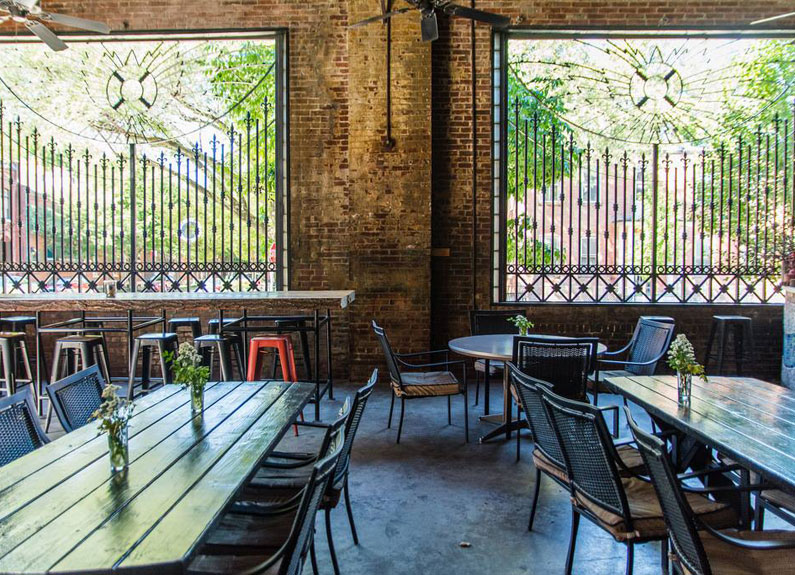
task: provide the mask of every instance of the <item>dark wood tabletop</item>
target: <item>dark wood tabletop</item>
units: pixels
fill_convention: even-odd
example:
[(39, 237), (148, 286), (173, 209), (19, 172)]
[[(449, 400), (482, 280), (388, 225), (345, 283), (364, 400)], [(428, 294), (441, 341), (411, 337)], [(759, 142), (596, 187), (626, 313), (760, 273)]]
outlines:
[(693, 378), (690, 407), (680, 406), (677, 401), (677, 386), (675, 376), (634, 376), (630, 377), (608, 377), (605, 382), (613, 390), (643, 407), (652, 415), (703, 443), (719, 450), (750, 469), (760, 472), (769, 480), (795, 488), (795, 393), (785, 388), (752, 378), (711, 376), (706, 383), (697, 378)]
[(314, 393), (312, 384), (261, 381), (207, 384), (204, 416), (192, 417), (188, 391), (174, 385), (165, 387), (136, 402), (136, 412), (130, 423), (130, 468), (124, 473), (111, 476), (105, 436), (100, 436), (93, 423), (75, 431), (0, 469), (0, 573), (39, 573), (78, 572), (107, 573), (137, 567), (141, 572), (182, 573), (193, 552), (247, 477), (272, 450)]

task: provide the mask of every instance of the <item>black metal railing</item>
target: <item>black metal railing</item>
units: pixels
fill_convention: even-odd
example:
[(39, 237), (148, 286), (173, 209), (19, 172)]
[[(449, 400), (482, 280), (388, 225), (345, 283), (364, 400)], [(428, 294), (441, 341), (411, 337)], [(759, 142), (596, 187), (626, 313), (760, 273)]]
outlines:
[(776, 117), (768, 126), (758, 126), (750, 139), (741, 137), (698, 147), (595, 148), (590, 142), (577, 142), (573, 131), (534, 116), (522, 117), (518, 100), (507, 113), (507, 166), (502, 205), (501, 300), (513, 302), (696, 302), (759, 303), (781, 300), (780, 263), (786, 235), (791, 238), (795, 224), (795, 123), (789, 118)]
[(81, 292), (100, 290), (104, 281), (115, 280), (121, 290), (137, 291), (198, 291), (269, 290), (282, 288), (285, 201), (279, 173), (278, 129), (274, 107), (265, 100), (258, 118), (248, 115), (241, 126), (232, 125), (223, 137), (214, 136), (203, 150), (198, 142), (192, 149), (156, 147), (130, 143), (123, 153), (96, 156), (68, 145), (61, 147), (52, 138), (45, 142), (35, 127), (24, 126), (17, 118), (8, 118), (0, 101), (0, 209), (4, 230), (0, 247), (0, 288), (4, 293), (72, 290)]

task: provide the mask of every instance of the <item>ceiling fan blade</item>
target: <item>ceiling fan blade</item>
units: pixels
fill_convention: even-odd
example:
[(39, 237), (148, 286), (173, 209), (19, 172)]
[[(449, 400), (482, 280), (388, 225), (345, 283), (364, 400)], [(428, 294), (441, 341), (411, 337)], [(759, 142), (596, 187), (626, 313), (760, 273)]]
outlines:
[(76, 17), (53, 13), (42, 13), (41, 18), (55, 23), (74, 28), (96, 32), (102, 34), (109, 34), (111, 30), (107, 24), (100, 22)]
[(448, 4), (443, 7), (444, 12), (449, 15), (453, 15), (471, 19), (490, 24), (496, 27), (507, 27), (511, 22), (510, 18), (500, 15), (453, 4)]
[(780, 19), (787, 18), (795, 16), (795, 12), (789, 12), (791, 13), (786, 13), (775, 16), (762, 19), (751, 22), (751, 25), (756, 25), (773, 21)]
[(358, 22), (350, 26), (351, 29), (361, 27), (373, 23), (378, 22), (385, 21), (397, 15), (405, 13), (414, 10), (413, 8), (402, 8), (397, 10), (396, 10), (372, 17), (366, 19)]
[(421, 33), (423, 42), (430, 42), (435, 41), (439, 37), (437, 16), (435, 12), (431, 12), (430, 15), (423, 14), (421, 20)]
[(31, 21), (26, 21), (25, 26), (48, 46), (54, 51), (61, 51), (65, 50), (69, 47), (56, 35), (43, 24), (41, 22)]

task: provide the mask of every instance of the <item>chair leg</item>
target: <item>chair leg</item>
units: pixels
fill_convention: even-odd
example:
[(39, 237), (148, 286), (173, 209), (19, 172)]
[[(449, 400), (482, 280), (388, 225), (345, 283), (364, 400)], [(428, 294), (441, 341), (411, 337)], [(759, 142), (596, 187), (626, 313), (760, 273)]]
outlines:
[(661, 543), (660, 547), (661, 549), (661, 558), (660, 556), (661, 564), (661, 571), (663, 575), (667, 575), (670, 573), (670, 569), (668, 555), (669, 551), (668, 540), (666, 537)]
[(572, 575), (573, 561), (580, 517), (578, 512), (572, 507), (572, 512), (571, 529), (569, 547), (567, 555), (565, 571), (566, 575)]
[(2, 360), (5, 382), (8, 395), (13, 395), (16, 391), (16, 380), (15, 376), (16, 366), (15, 354), (10, 340), (3, 340), (2, 346), (0, 346), (2, 354)]
[(357, 531), (355, 525), (351, 504), (350, 498), (348, 480), (346, 476), (343, 492), (344, 492), (345, 504), (348, 518), (354, 543), (354, 545), (358, 545), (359, 541)]
[[(519, 463), (521, 456), (520, 447), (520, 443), (521, 429), (517, 426), (516, 433), (516, 462)], [(521, 409), (517, 403), (517, 421), (521, 424)]]
[(634, 566), (634, 543), (630, 542), (627, 545), (627, 556), (626, 575), (632, 575)]
[(396, 443), (400, 444), (400, 441), (402, 430), (404, 418), (405, 403), (405, 399), (401, 397), (401, 409), (397, 439)]
[(219, 367), (220, 375), (222, 381), (232, 381), (232, 370), (229, 345), (227, 341), (218, 341)]
[(540, 470), (536, 468), (536, 478), (533, 498), (528, 526), (528, 531), (532, 531), (537, 504), (540, 492), (540, 488), (541, 480), (542, 475)]
[(135, 340), (132, 354), (130, 362), (128, 382), (128, 390), (127, 399), (132, 400), (134, 396), (135, 373), (137, 365), (137, 360), (140, 348), (140, 342), (137, 340)]
[(447, 396), (447, 407), (448, 421), (448, 425), (452, 425), (451, 418), (451, 396)]
[(762, 531), (764, 526), (765, 504), (763, 500), (757, 495), (755, 503), (754, 518), (754, 531)]
[(466, 382), (465, 380), (464, 387), (464, 407), (465, 429), (465, 442), (469, 444), (469, 429), (468, 406), (468, 391)]
[(394, 405), (395, 396), (393, 392), (391, 395), (391, 401), (389, 413), (388, 424), (387, 429), (391, 429), (392, 418)]
[(319, 575), (319, 571), (317, 563), (315, 545), (314, 536), (310, 548), (310, 558), (312, 569), (313, 575)]
[(335, 575), (339, 575), (340, 571), (333, 541), (330, 512), (331, 514), (331, 508), (327, 507), (325, 510), (325, 521), (328, 545), (332, 561), (333, 569)]

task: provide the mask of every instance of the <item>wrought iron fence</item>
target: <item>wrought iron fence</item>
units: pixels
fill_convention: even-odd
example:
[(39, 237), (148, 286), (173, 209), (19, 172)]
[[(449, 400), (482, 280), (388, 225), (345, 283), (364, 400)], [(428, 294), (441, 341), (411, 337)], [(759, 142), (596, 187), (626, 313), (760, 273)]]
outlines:
[(283, 192), (277, 114), (272, 104), (264, 101), (260, 118), (247, 117), (243, 125), (230, 127), (225, 137), (214, 136), (204, 150), (198, 142), (191, 150), (178, 147), (169, 150), (132, 144), (122, 153), (93, 156), (70, 145), (60, 146), (52, 139), (44, 142), (36, 128), (9, 117), (0, 101), (0, 213), (4, 219), (0, 249), (0, 284), (3, 292), (90, 291), (101, 289), (104, 281), (115, 280), (120, 289), (132, 291), (211, 291), (280, 289), (283, 285), (286, 203)]
[(502, 245), (499, 264), (502, 271), (501, 301), (594, 302), (762, 303), (781, 300), (780, 263), (786, 235), (792, 236), (795, 222), (795, 121), (777, 116), (768, 126), (759, 126), (750, 141), (741, 137), (698, 148), (653, 146), (629, 149), (597, 149), (588, 142), (577, 142), (573, 133), (538, 120), (540, 116), (522, 117), (518, 101), (511, 104), (507, 114), (505, 183), (500, 208)]

